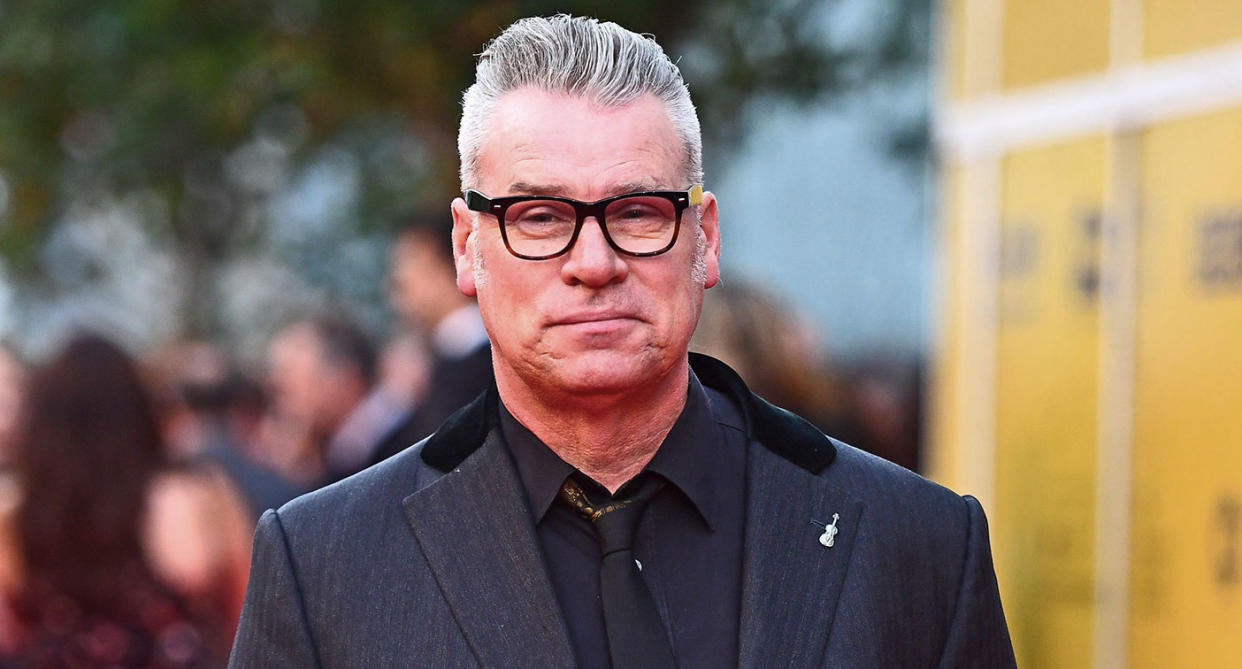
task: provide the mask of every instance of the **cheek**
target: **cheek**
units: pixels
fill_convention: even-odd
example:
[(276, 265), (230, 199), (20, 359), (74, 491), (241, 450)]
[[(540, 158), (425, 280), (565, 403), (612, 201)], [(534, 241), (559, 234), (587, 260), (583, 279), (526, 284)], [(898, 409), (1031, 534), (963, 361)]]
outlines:
[[(508, 347), (516, 353), (516, 347), (538, 347), (546, 334), (540, 324), (558, 305), (557, 274), (556, 265), (543, 265), (537, 262), (516, 260), (508, 264), (505, 259), (491, 258), (486, 285), (478, 293), (478, 302), (485, 326), (499, 349)], [(569, 298), (562, 296), (562, 302)]]
[(493, 336), (503, 339), (510, 339), (530, 309), (530, 301), (524, 298), (519, 286), (508, 278), (498, 279), (487, 269), (480, 270), (477, 262), (475, 266), (476, 283), (479, 287), (477, 294), (478, 305), (486, 328)]
[[(695, 283), (688, 283), (686, 277), (681, 277), (679, 284), (668, 293), (664, 308), (664, 336), (672, 343), (680, 344), (689, 340), (697, 324), (702, 302), (701, 284)], [(673, 277), (669, 277), (669, 281), (678, 281)]]

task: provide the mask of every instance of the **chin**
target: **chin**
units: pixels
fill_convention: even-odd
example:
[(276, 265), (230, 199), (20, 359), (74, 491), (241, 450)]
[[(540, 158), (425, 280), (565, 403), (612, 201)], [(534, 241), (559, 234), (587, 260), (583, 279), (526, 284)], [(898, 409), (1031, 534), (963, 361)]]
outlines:
[(585, 394), (598, 393), (610, 394), (627, 392), (652, 383), (665, 374), (670, 366), (663, 361), (645, 352), (632, 352), (624, 353), (613, 350), (600, 350), (580, 353), (570, 357), (556, 360), (548, 371), (548, 381), (566, 391)]

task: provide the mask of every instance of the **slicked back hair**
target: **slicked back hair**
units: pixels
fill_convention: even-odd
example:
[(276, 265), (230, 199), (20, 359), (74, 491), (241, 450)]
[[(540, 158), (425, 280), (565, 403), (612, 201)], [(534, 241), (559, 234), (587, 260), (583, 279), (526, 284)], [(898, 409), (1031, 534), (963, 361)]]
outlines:
[(683, 146), (683, 170), (688, 183), (670, 185), (679, 188), (702, 182), (702, 144), (699, 120), (680, 72), (652, 36), (636, 34), (614, 23), (562, 14), (550, 17), (535, 17), (518, 20), (487, 44), (477, 63), (475, 83), (463, 94), (463, 113), (458, 136), (462, 189), (476, 188), (480, 146), (490, 117), (502, 96), (509, 91), (530, 86), (551, 92), (581, 96), (605, 107), (621, 107), (648, 93), (661, 101)]

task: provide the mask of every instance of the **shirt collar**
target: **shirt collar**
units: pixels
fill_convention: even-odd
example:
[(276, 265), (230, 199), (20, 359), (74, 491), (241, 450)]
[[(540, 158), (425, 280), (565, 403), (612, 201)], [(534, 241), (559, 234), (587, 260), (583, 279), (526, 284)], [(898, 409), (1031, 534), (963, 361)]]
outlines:
[(719, 470), (710, 464), (716, 460), (716, 451), (721, 442), (718, 427), (705, 391), (694, 372), (690, 371), (686, 405), (658, 451), (646, 468), (664, 477), (685, 495), (698, 512), (710, 529), (714, 529), (714, 521), (718, 516)]
[[(678, 489), (696, 510), (710, 529), (714, 529), (714, 520), (719, 514), (719, 490), (717, 469), (710, 464), (714, 459), (714, 451), (720, 442), (716, 420), (704, 389), (694, 372), (690, 370), (686, 404), (658, 451), (645, 469), (657, 473)], [(555, 499), (565, 478), (576, 471), (509, 413), (502, 401), (499, 408), (501, 432), (513, 458), (525, 491), (528, 505), (536, 524), (542, 519)]]
[(555, 499), (564, 480), (575, 470), (549, 448), (537, 437), (511, 415), (502, 401), (499, 407), (500, 427), (503, 438), (513, 459), (525, 491), (528, 506), (536, 523), (541, 520)]

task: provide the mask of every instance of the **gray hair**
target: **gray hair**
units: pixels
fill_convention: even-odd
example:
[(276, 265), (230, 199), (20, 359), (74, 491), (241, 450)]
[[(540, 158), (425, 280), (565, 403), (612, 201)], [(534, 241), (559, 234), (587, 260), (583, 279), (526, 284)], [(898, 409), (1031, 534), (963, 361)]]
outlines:
[(534, 17), (517, 20), (486, 46), (477, 63), (475, 83), (463, 94), (463, 110), (458, 139), (463, 191), (476, 185), (480, 145), (491, 113), (506, 92), (527, 86), (586, 97), (605, 107), (621, 107), (648, 93), (656, 96), (664, 105), (683, 145), (685, 174), (690, 184), (702, 183), (702, 145), (699, 120), (680, 72), (652, 36), (636, 34), (614, 23), (562, 14), (551, 17)]

